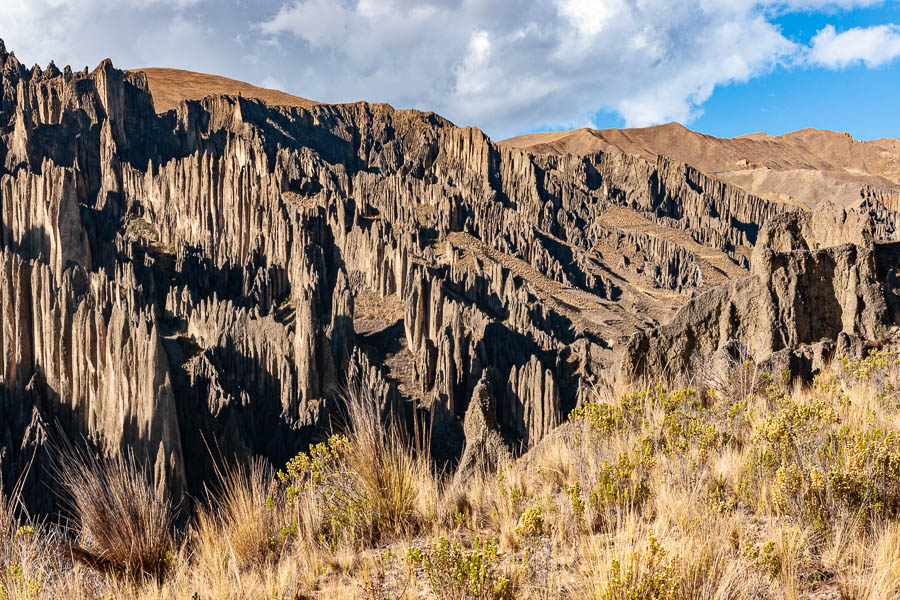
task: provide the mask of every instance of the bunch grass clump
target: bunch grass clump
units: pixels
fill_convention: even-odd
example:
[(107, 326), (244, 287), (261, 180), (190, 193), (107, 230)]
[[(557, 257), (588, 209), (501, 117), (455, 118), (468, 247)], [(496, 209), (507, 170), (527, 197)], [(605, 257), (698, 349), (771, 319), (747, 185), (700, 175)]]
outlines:
[(163, 575), (174, 549), (174, 508), (165, 491), (151, 483), (148, 468), (137, 461), (133, 453), (126, 453), (117, 458), (104, 459), (86, 451), (68, 447), (63, 450), (55, 473), (63, 492), (62, 499), (72, 520), (72, 528), (77, 542), (69, 548), (75, 558), (95, 567), (133, 576), (152, 575), (157, 577)]
[(435, 513), (439, 490), (433, 466), (425, 452), (414, 448), (394, 419), (382, 417), (372, 395), (360, 392), (348, 396), (346, 430), (310, 447), (293, 458), (277, 474), (277, 482), (267, 500), (270, 508), (281, 515), (284, 530), (290, 536), (301, 535), (307, 542), (314, 542), (333, 551), (343, 544), (358, 548), (419, 532)]
[(208, 502), (199, 508), (194, 525), (197, 550), (208, 564), (233, 562), (241, 570), (249, 565), (262, 564), (279, 549), (279, 540), (274, 534), (277, 527), (277, 518), (260, 499), (265, 498), (271, 485), (272, 471), (268, 464), (257, 457), (245, 464), (235, 463), (218, 469), (218, 483), (207, 492)]

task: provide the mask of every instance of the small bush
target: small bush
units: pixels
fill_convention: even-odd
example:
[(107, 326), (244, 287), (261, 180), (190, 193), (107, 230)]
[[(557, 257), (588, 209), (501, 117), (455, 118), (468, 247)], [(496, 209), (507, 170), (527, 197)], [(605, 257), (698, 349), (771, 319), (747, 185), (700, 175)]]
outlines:
[(676, 594), (679, 588), (677, 561), (670, 557), (654, 537), (650, 534), (643, 548), (632, 550), (612, 558), (607, 580), (599, 595), (600, 600), (633, 600), (640, 599), (665, 600), (677, 598)]
[(601, 402), (589, 402), (571, 412), (569, 416), (570, 421), (582, 427), (594, 435), (604, 435), (639, 428), (644, 421), (644, 414), (647, 403), (651, 404), (661, 396), (665, 396), (665, 389), (659, 385), (651, 390), (646, 390), (623, 395), (618, 404), (614, 405)]
[(332, 548), (340, 541), (370, 543), (376, 538), (377, 522), (374, 504), (369, 498), (360, 484), (360, 478), (350, 465), (350, 453), (353, 449), (353, 445), (346, 436), (334, 435), (326, 442), (311, 445), (308, 452), (299, 454), (288, 462), (284, 470), (278, 472), (279, 487), (275, 501), (271, 495), (269, 501), (286, 506), (289, 523), (294, 524), (299, 520), (302, 509), (311, 504), (315, 508), (320, 521), (309, 524), (314, 530), (310, 532), (312, 538), (317, 539)]
[[(278, 475), (278, 484), (270, 502), (285, 507), (290, 516), (289, 527), (301, 522), (314, 530), (306, 533), (333, 550), (340, 543), (347, 543), (354, 547), (373, 545), (386, 538), (416, 532), (425, 521), (430, 503), (438, 496), (437, 483), (426, 456), (416, 455), (394, 421), (381, 419), (373, 398), (363, 392), (348, 396), (348, 427), (345, 435), (334, 435), (325, 442), (311, 445), (308, 452), (297, 454)], [(317, 523), (300, 518), (300, 510), (311, 506), (320, 519)]]
[(687, 455), (695, 450), (698, 460), (705, 460), (710, 451), (718, 448), (723, 436), (711, 422), (710, 408), (705, 407), (695, 389), (683, 388), (667, 394), (663, 403), (664, 414), (661, 435), (661, 446), (670, 452)]
[(896, 483), (900, 475), (900, 435), (878, 429), (859, 430), (849, 426), (838, 426), (835, 410), (820, 396), (804, 404), (786, 400), (780, 409), (767, 417), (754, 433), (750, 458), (741, 482), (742, 495), (750, 502), (760, 497), (761, 490), (770, 489), (776, 510), (793, 517), (796, 522), (820, 527), (850, 511), (864, 517), (879, 515), (896, 516), (900, 510), (900, 495)]
[(631, 510), (637, 508), (653, 494), (649, 484), (649, 475), (646, 464), (642, 464), (640, 459), (633, 456), (626, 452), (620, 452), (614, 465), (604, 461), (600, 464), (595, 474), (589, 496), (589, 505), (598, 516), (612, 509)]
[(16, 564), (11, 564), (6, 566), (5, 570), (0, 572), (0, 600), (36, 599), (40, 597), (42, 586), (42, 581), (30, 578), (23, 570), (21, 566)]
[(536, 505), (532, 505), (522, 513), (515, 531), (518, 536), (525, 538), (534, 538), (544, 534), (544, 516), (542, 508)]
[(496, 540), (482, 541), (477, 537), (471, 550), (464, 549), (457, 539), (452, 541), (442, 537), (435, 543), (430, 552), (419, 548), (410, 548), (407, 554), (407, 560), (410, 565), (422, 569), (436, 597), (454, 600), (506, 600), (513, 598), (511, 581), (498, 573), (498, 545)]
[(876, 348), (871, 350), (865, 358), (857, 359), (843, 358), (841, 362), (840, 375), (844, 382), (864, 387), (869, 393), (874, 393), (875, 399), (885, 406), (893, 408), (900, 404), (900, 353), (884, 348)]

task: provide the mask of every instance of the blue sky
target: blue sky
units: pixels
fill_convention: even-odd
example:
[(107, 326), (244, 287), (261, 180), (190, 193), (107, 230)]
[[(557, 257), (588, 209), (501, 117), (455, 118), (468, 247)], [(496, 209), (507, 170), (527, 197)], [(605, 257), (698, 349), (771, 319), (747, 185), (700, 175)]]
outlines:
[[(690, 128), (721, 137), (730, 137), (758, 131), (776, 135), (806, 127), (845, 131), (862, 140), (884, 137), (900, 137), (900, 61), (895, 60), (887, 65), (870, 69), (861, 64), (841, 70), (818, 68), (776, 68), (770, 73), (743, 83), (736, 83), (719, 87), (702, 106), (702, 115), (689, 123)], [(900, 3), (895, 2), (847, 11), (796, 12), (779, 16), (774, 21), (788, 38), (806, 46), (818, 31), (830, 24), (839, 31), (860, 27), (869, 27), (889, 23), (900, 24)], [(596, 115), (597, 127), (624, 127), (624, 119), (616, 113), (602, 112)]]
[(0, 0), (0, 36), (25, 64), (93, 66), (107, 56), (119, 67), (167, 66), (218, 74), (326, 102), (365, 100), (438, 112), (460, 125), (477, 125), (495, 139), (532, 131), (592, 127), (643, 126), (677, 120), (701, 132), (727, 137), (760, 130), (776, 134), (807, 127), (846, 131), (859, 139), (900, 136), (896, 97), (900, 97), (900, 0), (116, 0)]

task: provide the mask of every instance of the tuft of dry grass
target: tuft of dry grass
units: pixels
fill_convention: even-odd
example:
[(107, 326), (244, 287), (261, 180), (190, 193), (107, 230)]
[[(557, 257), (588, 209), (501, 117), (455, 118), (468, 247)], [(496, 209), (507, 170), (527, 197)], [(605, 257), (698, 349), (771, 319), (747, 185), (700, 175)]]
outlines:
[(69, 447), (62, 450), (56, 468), (56, 477), (63, 491), (62, 500), (72, 519), (76, 542), (69, 547), (74, 558), (94, 568), (125, 573), (133, 576), (146, 575), (162, 576), (174, 547), (174, 508), (166, 493), (150, 482), (147, 468), (140, 464), (131, 452), (115, 459), (102, 459), (88, 452)]
[(208, 491), (207, 503), (199, 508), (194, 521), (195, 550), (202, 563), (225, 568), (232, 562), (237, 569), (243, 569), (248, 565), (264, 563), (277, 547), (273, 535), (276, 527), (276, 518), (265, 502), (274, 474), (270, 466), (259, 458), (253, 458), (246, 464), (235, 463), (218, 470), (219, 483)]
[(14, 517), (15, 509), (15, 502), (16, 494), (11, 498), (7, 496), (0, 485), (0, 543), (5, 543), (13, 530), (15, 521)]
[(347, 434), (351, 444), (346, 458), (350, 471), (357, 477), (361, 493), (371, 503), (373, 541), (417, 534), (434, 515), (440, 492), (432, 464), (422, 447), (417, 451), (393, 416), (382, 419), (376, 399), (367, 390), (356, 390), (346, 396), (347, 418)]

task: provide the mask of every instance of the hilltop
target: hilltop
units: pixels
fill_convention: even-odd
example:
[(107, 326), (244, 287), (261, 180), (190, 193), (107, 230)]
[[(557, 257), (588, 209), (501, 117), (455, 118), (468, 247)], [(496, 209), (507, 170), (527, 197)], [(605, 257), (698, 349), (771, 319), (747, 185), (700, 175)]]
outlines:
[(641, 156), (650, 161), (661, 155), (689, 164), (702, 171), (767, 199), (812, 208), (821, 202), (828, 201), (845, 206), (854, 205), (867, 196), (890, 196), (895, 204), (900, 194), (900, 139), (887, 138), (859, 142), (847, 134), (825, 130), (805, 129), (778, 136), (754, 133), (733, 138), (719, 138), (692, 131), (677, 123), (635, 129), (579, 130), (528, 134), (501, 141), (501, 145), (542, 153), (583, 155), (599, 151), (616, 150)]
[(207, 96), (224, 95), (241, 96), (259, 100), (269, 105), (278, 106), (311, 107), (317, 102), (275, 90), (259, 87), (243, 82), (219, 76), (171, 68), (141, 68), (133, 71), (145, 73), (156, 112), (164, 112), (174, 109), (185, 100), (199, 100)]

